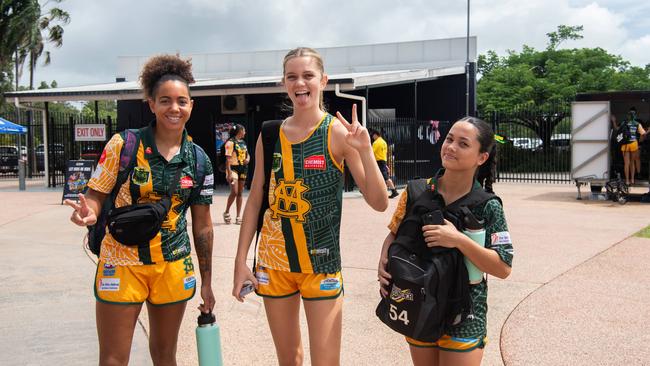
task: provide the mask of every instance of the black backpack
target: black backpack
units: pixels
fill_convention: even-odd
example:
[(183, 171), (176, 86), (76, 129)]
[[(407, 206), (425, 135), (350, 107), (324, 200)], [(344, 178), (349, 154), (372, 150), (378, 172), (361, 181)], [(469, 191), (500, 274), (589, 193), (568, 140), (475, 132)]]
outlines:
[(498, 197), (481, 189), (475, 189), (449, 206), (442, 208), (440, 202), (441, 197), (436, 197), (431, 186), (425, 178), (408, 182), (408, 198), (405, 216), (400, 225), (395, 238), (388, 251), (388, 270), (392, 277), (388, 296), (382, 299), (376, 309), (376, 314), (381, 321), (397, 332), (417, 340), (427, 342), (434, 342), (440, 338), (449, 326), (460, 323), (473, 311), (469, 291), (469, 280), (462, 253), (457, 249), (439, 247), (427, 248), (422, 235), (422, 215), (426, 213), (441, 210), (445, 218), (454, 224), (458, 230), (463, 230), (463, 220), (465, 215), (471, 214), (470, 209)]
[[(127, 129), (120, 133), (124, 142), (120, 154), (119, 168), (116, 183), (108, 196), (104, 201), (97, 217), (97, 222), (93, 225), (87, 226), (88, 232), (87, 236), (88, 246), (92, 253), (99, 256), (101, 249), (101, 244), (106, 233), (106, 227), (108, 220), (109, 213), (114, 206), (115, 199), (121, 187), (126, 181), (134, 166), (137, 162), (136, 156), (140, 142), (140, 135), (143, 129)], [(196, 165), (196, 184), (190, 196), (192, 200), (201, 190), (205, 180), (205, 167), (207, 162), (205, 158), (205, 154), (199, 146), (193, 143)]]
[(616, 141), (621, 145), (629, 144), (630, 143), (632, 138), (631, 133), (628, 122), (627, 121), (623, 121), (619, 127), (616, 134)]

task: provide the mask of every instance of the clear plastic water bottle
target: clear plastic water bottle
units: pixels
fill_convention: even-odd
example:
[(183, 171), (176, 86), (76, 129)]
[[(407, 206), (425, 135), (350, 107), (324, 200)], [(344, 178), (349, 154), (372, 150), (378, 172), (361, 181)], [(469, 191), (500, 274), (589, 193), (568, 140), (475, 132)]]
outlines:
[(220, 330), (213, 312), (203, 313), (197, 318), (198, 325), (196, 329), (196, 334), (199, 364), (201, 366), (222, 366), (223, 362), (221, 349)]
[[(478, 245), (485, 247), (485, 238), (486, 232), (484, 228), (484, 220), (478, 220), (471, 212), (468, 208), (464, 207), (461, 211), (463, 212), (463, 224), (464, 228), (463, 233), (471, 239)], [(482, 282), (484, 273), (477, 268), (466, 256), (464, 260), (468, 273), (470, 284), (477, 284)]]

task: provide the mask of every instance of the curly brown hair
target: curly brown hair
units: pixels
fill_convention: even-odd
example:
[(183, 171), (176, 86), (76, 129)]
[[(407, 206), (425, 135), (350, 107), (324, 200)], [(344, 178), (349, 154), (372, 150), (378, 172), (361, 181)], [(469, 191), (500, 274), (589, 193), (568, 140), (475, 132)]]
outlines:
[(163, 82), (170, 80), (176, 80), (184, 82), (188, 87), (189, 94), (189, 85), (195, 81), (192, 72), (191, 60), (184, 60), (175, 55), (159, 55), (149, 59), (143, 68), (140, 77), (140, 81), (146, 98), (154, 99), (158, 88)]

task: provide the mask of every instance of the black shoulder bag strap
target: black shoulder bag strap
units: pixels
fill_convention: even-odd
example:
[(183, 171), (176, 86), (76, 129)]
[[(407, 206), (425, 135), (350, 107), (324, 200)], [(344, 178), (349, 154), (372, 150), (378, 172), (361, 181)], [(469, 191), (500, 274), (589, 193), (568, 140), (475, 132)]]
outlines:
[(263, 193), (261, 205), (258, 215), (258, 219), (257, 223), (255, 245), (253, 256), (253, 273), (255, 273), (256, 269), (257, 245), (263, 224), (264, 214), (270, 206), (268, 199), (271, 175), (271, 171), (273, 166), (273, 155), (276, 143), (278, 139), (282, 120), (271, 120), (263, 122), (260, 138), (262, 138), (264, 167), (264, 176)]

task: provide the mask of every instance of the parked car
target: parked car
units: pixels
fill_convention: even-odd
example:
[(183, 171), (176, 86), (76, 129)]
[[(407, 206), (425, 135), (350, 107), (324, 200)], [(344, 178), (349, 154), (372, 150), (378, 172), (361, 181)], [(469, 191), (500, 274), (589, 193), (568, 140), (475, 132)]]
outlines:
[(570, 150), (571, 146), (571, 135), (569, 134), (555, 134), (551, 136), (550, 145), (550, 147), (556, 150), (561, 151), (566, 151)]
[[(63, 144), (55, 144), (48, 151), (49, 155), (49, 159), (54, 162), (54, 166), (50, 166), (50, 169), (54, 168), (55, 170), (64, 171), (66, 162), (65, 161), (65, 148)], [(38, 171), (45, 171), (44, 156), (44, 147), (42, 143), (36, 147), (35, 153), (36, 157), (36, 165)]]
[(531, 150), (537, 150), (542, 146), (542, 141), (540, 138), (536, 138), (530, 137), (532, 138), (525, 137), (523, 138), (519, 137), (509, 139), (512, 141), (514, 147), (518, 149)]
[(19, 156), (18, 149), (16, 146), (0, 146), (0, 173), (18, 173), (18, 160)]

